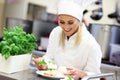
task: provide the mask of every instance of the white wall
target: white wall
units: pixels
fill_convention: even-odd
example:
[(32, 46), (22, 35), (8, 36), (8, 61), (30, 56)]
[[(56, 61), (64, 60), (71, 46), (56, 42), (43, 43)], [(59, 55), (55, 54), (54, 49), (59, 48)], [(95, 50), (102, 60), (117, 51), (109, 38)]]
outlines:
[[(45, 6), (49, 4), (50, 0), (29, 0), (29, 2), (35, 4), (43, 6)], [(49, 2), (48, 3), (48, 1), (49, 1)]]
[(47, 12), (55, 14), (57, 13), (57, 6), (56, 8), (57, 4), (57, 2), (60, 0), (29, 0), (29, 2), (35, 4), (45, 6), (47, 7)]

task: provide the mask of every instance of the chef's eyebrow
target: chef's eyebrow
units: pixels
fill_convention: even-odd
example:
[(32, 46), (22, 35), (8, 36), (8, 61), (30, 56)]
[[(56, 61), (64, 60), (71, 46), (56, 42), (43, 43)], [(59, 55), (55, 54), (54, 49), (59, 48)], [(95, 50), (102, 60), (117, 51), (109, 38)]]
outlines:
[(74, 20), (70, 20), (67, 22), (74, 22)]
[[(74, 22), (74, 20), (69, 20), (66, 22)], [(61, 19), (58, 21), (62, 21), (65, 22), (65, 21)]]

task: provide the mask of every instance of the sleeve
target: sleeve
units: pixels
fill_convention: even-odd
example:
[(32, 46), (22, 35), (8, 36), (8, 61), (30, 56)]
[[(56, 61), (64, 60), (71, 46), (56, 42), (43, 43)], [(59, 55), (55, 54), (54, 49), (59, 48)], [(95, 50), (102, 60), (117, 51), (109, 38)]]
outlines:
[(99, 45), (95, 46), (92, 45), (93, 47), (89, 49), (89, 51), (87, 63), (84, 69), (85, 72), (89, 75), (94, 74), (98, 74), (102, 72), (100, 72), (101, 60), (102, 54), (101, 49)]
[(47, 51), (45, 55), (43, 57), (47, 60), (53, 60), (54, 59), (54, 55), (56, 51), (55, 50), (56, 45), (58, 40), (56, 39), (57, 37), (57, 29), (55, 27), (50, 34), (49, 40), (48, 43)]

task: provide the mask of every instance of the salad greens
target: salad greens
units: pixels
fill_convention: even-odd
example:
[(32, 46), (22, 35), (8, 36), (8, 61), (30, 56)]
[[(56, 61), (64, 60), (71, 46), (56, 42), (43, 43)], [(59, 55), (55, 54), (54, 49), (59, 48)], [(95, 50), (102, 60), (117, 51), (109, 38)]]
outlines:
[(6, 58), (4, 59), (7, 59), (11, 56), (25, 54), (31, 53), (32, 50), (36, 48), (37, 44), (37, 40), (35, 36), (32, 34), (27, 34), (23, 29), (23, 27), (17, 26), (13, 27), (11, 27), (8, 29), (4, 28), (4, 35), (3, 39), (0, 43), (0, 54)]
[(41, 65), (47, 66), (47, 70), (46, 68), (47, 71), (52, 71), (57, 69), (57, 64), (56, 66), (55, 62), (51, 61), (47, 61), (43, 60), (44, 61), (39, 61), (36, 63), (40, 66)]
[(38, 61), (38, 65), (46, 65), (48, 64), (44, 61)]

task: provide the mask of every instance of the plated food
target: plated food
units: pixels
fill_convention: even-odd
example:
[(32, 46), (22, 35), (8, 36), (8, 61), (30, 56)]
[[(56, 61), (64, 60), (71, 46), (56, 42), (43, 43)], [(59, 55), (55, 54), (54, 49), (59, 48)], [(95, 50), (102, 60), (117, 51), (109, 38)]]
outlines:
[(47, 76), (51, 76), (52, 77), (56, 76), (57, 72), (56, 70), (49, 71), (48, 69), (48, 71), (44, 71), (43, 74), (43, 75)]
[(44, 70), (45, 71), (39, 70), (35, 72), (37, 73), (37, 74), (42, 76), (48, 78), (60, 79), (64, 79), (65, 77), (65, 75), (56, 70), (49, 70), (51, 71), (47, 70), (46, 71)]
[(49, 78), (54, 78), (57, 79), (55, 78), (64, 79), (65, 77), (64, 72), (68, 70), (65, 69), (67, 68), (62, 66), (58, 68), (56, 64), (52, 61), (39, 61), (38, 64), (40, 68), (43, 64), (43, 66), (48, 66), (44, 68), (47, 68), (45, 69), (39, 69), (36, 73), (39, 75)]
[(33, 61), (35, 65), (38, 69), (38, 70), (42, 70), (55, 69), (53, 70), (57, 69), (57, 66), (53, 61), (49, 60), (43, 60), (45, 59), (41, 57), (39, 58), (32, 58)]
[(65, 66), (61, 66), (57, 67), (57, 66), (53, 61), (49, 61), (41, 60), (43, 61), (38, 61), (37, 63), (38, 71), (36, 71), (37, 74), (47, 78), (57, 79), (66, 80), (72, 80), (70, 76), (67, 76), (63, 74), (67, 73), (67, 68)]

